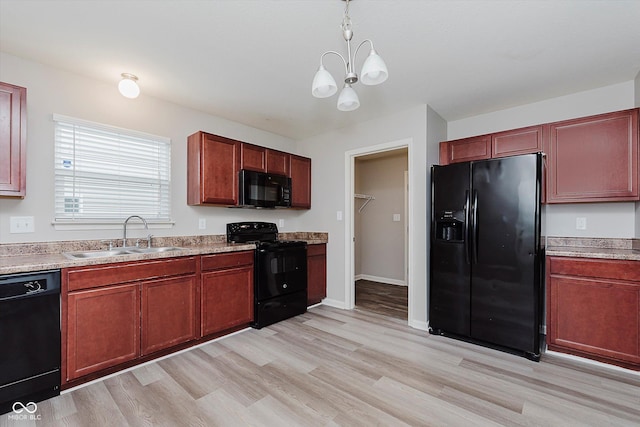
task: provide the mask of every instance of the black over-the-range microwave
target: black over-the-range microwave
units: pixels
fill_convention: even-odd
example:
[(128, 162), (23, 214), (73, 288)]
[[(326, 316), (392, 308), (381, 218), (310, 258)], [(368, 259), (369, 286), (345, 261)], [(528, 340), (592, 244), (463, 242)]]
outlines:
[(291, 206), (291, 179), (283, 175), (272, 174), (247, 170), (242, 169), (239, 174), (239, 207), (272, 208), (285, 208)]

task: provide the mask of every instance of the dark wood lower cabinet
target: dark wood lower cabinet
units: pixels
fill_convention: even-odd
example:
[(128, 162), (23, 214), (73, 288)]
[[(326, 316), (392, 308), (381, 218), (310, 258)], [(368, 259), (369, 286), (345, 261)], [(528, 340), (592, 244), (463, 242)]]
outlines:
[(197, 290), (196, 275), (166, 279), (147, 282), (142, 284), (142, 297), (141, 354), (146, 355), (196, 338), (196, 302)]
[(66, 388), (171, 352), (249, 325), (253, 320), (253, 250), (192, 257), (181, 257), (68, 268), (62, 270), (62, 305), (63, 309), (62, 328), (62, 385)]
[(253, 320), (254, 314), (253, 309), (254, 251), (243, 251), (242, 252), (222, 253), (202, 256), (202, 261), (200, 315), (200, 337), (215, 334), (225, 330), (250, 324)]
[(237, 326), (250, 323), (253, 319), (253, 264), (243, 267), (206, 272), (202, 274), (201, 319), (201, 336), (213, 334)]
[(307, 246), (307, 278), (308, 282), (307, 303), (309, 305), (317, 304), (326, 298), (326, 244), (312, 244)]
[(547, 337), (549, 349), (581, 356), (630, 368), (640, 370), (640, 261), (605, 260), (581, 258), (547, 257)]
[(139, 286), (135, 284), (86, 290), (69, 293), (67, 302), (66, 367), (66, 380), (72, 380), (137, 358), (140, 354), (139, 334), (140, 330), (140, 299)]

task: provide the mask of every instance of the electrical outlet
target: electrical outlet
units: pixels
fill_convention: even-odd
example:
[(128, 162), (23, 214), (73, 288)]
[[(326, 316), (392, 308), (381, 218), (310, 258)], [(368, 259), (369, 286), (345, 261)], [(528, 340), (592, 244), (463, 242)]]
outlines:
[(284, 223), (285, 225), (284, 219), (279, 219), (278, 222), (278, 228), (282, 229), (283, 227), (284, 229)]
[(587, 221), (586, 217), (577, 217), (576, 220), (576, 229), (579, 230), (586, 230), (587, 228)]
[(341, 211), (337, 211), (336, 213), (336, 217), (337, 221), (342, 221), (343, 219), (343, 212)]
[(400, 222), (401, 218), (401, 215), (399, 214), (393, 214), (393, 217), (392, 218), (393, 222)]
[(23, 217), (10, 217), (10, 233), (34, 233), (34, 216), (25, 216)]
[(199, 218), (198, 225), (199, 229), (202, 230), (206, 229), (206, 218)]

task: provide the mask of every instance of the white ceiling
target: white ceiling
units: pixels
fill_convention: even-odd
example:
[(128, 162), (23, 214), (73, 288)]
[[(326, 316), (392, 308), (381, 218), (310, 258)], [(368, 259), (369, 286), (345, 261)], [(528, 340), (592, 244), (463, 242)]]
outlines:
[[(355, 44), (370, 37), (389, 68), (390, 78), (380, 86), (355, 85), (361, 101), (360, 110), (340, 113), (335, 106), (337, 98), (319, 99), (311, 97), (310, 86), (322, 53), (327, 50), (346, 51), (339, 26), (345, 4), (342, 0), (67, 0), (0, 0), (0, 50), (117, 85), (121, 72), (137, 74), (143, 96), (153, 96), (288, 137), (298, 139), (407, 109), (420, 104), (428, 104), (449, 121), (633, 79), (640, 70), (640, 0), (470, 1), (403, 0), (351, 0), (350, 7)], [(331, 55), (324, 62), (338, 82), (342, 78), (344, 65)], [(356, 63), (359, 70), (366, 52), (361, 52)]]

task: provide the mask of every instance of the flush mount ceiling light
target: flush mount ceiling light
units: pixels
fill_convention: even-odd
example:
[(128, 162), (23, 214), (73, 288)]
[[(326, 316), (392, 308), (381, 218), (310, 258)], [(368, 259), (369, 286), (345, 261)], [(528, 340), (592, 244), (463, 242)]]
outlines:
[(124, 96), (128, 98), (137, 98), (140, 92), (139, 86), (136, 83), (138, 79), (135, 75), (128, 73), (121, 73), (122, 79), (118, 85), (119, 92)]
[(375, 85), (383, 83), (388, 77), (387, 67), (382, 59), (374, 49), (373, 43), (370, 39), (366, 39), (358, 45), (352, 58), (351, 40), (353, 35), (351, 20), (349, 16), (349, 0), (344, 0), (346, 4), (342, 23), (341, 25), (343, 36), (347, 44), (347, 58), (343, 57), (340, 53), (333, 51), (324, 52), (321, 56), (319, 68), (315, 75), (312, 85), (312, 93), (314, 97), (325, 98), (334, 95), (337, 91), (337, 86), (333, 77), (325, 68), (323, 64), (324, 57), (329, 54), (334, 54), (342, 58), (345, 68), (344, 86), (338, 98), (337, 108), (342, 111), (351, 111), (357, 109), (360, 105), (358, 97), (352, 85), (359, 80), (358, 75), (354, 70), (354, 63), (359, 50), (367, 41), (371, 46), (371, 50), (362, 67), (361, 80), (364, 85)]

